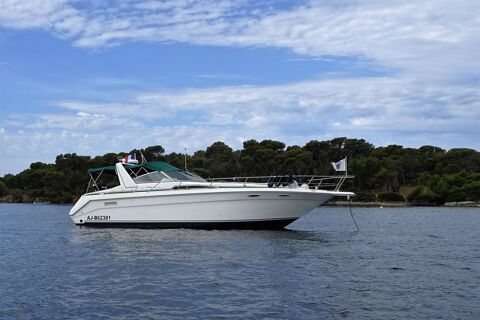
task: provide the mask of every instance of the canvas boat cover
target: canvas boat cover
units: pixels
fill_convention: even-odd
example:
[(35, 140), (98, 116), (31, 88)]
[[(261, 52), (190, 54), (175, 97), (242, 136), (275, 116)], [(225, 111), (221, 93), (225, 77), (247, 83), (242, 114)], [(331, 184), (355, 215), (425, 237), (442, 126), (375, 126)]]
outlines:
[[(144, 168), (150, 171), (162, 171), (167, 172), (172, 171), (176, 171), (181, 170), (165, 162), (157, 161), (151, 161), (144, 164), (122, 164), (127, 169), (137, 169)], [(88, 173), (94, 173), (99, 172), (115, 174), (115, 165), (111, 166), (108, 166), (92, 168), (88, 169)]]

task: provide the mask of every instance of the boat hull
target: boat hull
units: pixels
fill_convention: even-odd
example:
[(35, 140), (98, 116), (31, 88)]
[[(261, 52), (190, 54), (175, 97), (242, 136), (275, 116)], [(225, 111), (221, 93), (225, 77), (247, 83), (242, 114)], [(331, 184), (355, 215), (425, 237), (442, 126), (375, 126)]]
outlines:
[(258, 230), (275, 230), (284, 228), (297, 219), (274, 219), (272, 220), (263, 220), (233, 221), (194, 222), (143, 222), (131, 223), (133, 222), (121, 223), (116, 222), (108, 223), (84, 223), (82, 226), (104, 228), (131, 228), (154, 229), (175, 229), (179, 228), (194, 229), (216, 230), (235, 229)]
[(312, 190), (284, 189), (250, 189), (240, 188), (236, 190), (213, 189), (197, 190), (182, 190), (121, 193), (110, 193), (91, 195), (84, 195), (71, 210), (70, 215), (74, 222), (79, 225), (99, 227), (185, 228), (220, 229), (279, 229), (284, 227), (322, 204), (334, 195), (330, 192), (323, 192)]

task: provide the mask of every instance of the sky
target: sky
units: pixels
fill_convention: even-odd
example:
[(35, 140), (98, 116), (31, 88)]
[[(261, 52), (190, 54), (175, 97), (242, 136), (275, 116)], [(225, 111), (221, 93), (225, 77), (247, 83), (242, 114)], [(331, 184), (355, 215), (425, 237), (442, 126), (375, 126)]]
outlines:
[(215, 141), (223, 141), (235, 149), (242, 147), (242, 142), (249, 139), (276, 139), (291, 145), (302, 145), (311, 140), (325, 140), (337, 137), (363, 138), (377, 146), (396, 144), (411, 147), (434, 145), (445, 148), (466, 147), (480, 150), (480, 0), (388, 0), (261, 1), (235, 0), (122, 1), (34, 0), (24, 1), (0, 0), (0, 176), (21, 171), (35, 161), (54, 162), (57, 154), (74, 153), (91, 156), (160, 144), (169, 152), (191, 152), (205, 148)]

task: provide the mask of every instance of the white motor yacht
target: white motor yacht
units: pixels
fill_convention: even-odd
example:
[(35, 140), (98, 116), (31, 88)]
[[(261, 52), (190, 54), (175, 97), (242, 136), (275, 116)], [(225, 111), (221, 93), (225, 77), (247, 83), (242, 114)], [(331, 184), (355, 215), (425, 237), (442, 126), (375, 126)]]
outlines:
[[(208, 181), (189, 171), (179, 169), (164, 162), (153, 161), (143, 164), (130, 164), (118, 163), (114, 166), (89, 169), (90, 181), (87, 191), (93, 187), (95, 191), (83, 194), (70, 211), (70, 216), (77, 225), (91, 226), (124, 227), (196, 228), (217, 229), (224, 228), (267, 229), (277, 229), (282, 228), (324, 203), (334, 196), (347, 197), (354, 196), (353, 192), (343, 192), (339, 190), (347, 176), (322, 177), (318, 176), (280, 176), (213, 179)], [(104, 189), (99, 186), (99, 176), (106, 173), (116, 174), (120, 184), (116, 187)], [(333, 187), (332, 191), (323, 189), (325, 185)]]

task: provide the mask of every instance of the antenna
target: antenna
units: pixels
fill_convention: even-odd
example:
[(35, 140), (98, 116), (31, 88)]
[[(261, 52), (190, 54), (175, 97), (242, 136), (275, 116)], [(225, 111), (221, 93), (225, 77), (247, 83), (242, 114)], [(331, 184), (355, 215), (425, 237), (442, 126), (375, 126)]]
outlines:
[(184, 151), (185, 149), (184, 156), (184, 165), (186, 172), (187, 170), (187, 155), (186, 151), (187, 149), (185, 145)]
[(141, 157), (141, 162), (142, 164), (147, 163), (147, 161), (142, 152), (141, 149), (139, 150)]

